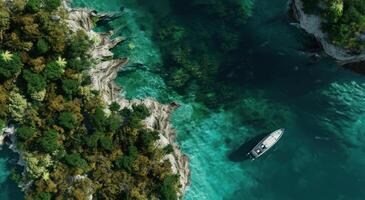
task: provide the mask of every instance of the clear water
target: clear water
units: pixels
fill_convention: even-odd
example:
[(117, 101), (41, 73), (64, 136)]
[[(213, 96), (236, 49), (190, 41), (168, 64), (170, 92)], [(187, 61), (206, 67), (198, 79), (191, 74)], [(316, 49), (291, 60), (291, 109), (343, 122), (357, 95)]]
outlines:
[[(190, 157), (191, 177), (191, 184), (183, 199), (189, 200), (214, 199), (281, 200), (318, 200), (365, 200), (365, 170), (364, 136), (365, 116), (365, 77), (344, 70), (329, 58), (322, 58), (313, 64), (313, 59), (303, 51), (307, 48), (308, 39), (305, 34), (290, 24), (287, 16), (288, 0), (255, 1), (252, 16), (242, 29), (246, 43), (241, 46), (242, 66), (226, 70), (233, 76), (227, 76), (225, 82), (233, 88), (235, 99), (221, 102), (217, 109), (212, 110), (196, 100), (195, 87), (187, 88), (192, 91), (185, 95), (179, 95), (165, 84), (161, 62), (161, 53), (153, 35), (156, 11), (161, 15), (168, 15), (173, 19), (177, 14), (172, 12), (168, 0), (144, 1), (122, 0), (74, 0), (73, 6), (93, 7), (99, 11), (112, 12), (120, 12), (124, 8), (122, 17), (98, 29), (103, 30), (114, 29), (117, 35), (126, 36), (128, 40), (114, 49), (116, 56), (128, 56), (132, 61), (118, 76), (117, 82), (124, 87), (124, 95), (128, 98), (143, 98), (151, 96), (162, 102), (178, 101), (182, 106), (172, 115), (172, 122), (178, 133), (178, 141), (183, 151)], [(255, 161), (246, 160), (246, 154), (251, 145), (268, 132), (283, 127), (287, 130), (283, 138), (273, 150)], [(0, 185), (0, 195), (6, 194), (10, 185), (6, 182)], [(8, 177), (8, 171), (0, 158), (0, 167), (4, 166), (2, 177)], [(251, 5), (250, 1), (242, 0), (244, 6)]]
[(17, 156), (7, 148), (4, 147), (0, 152), (0, 199), (3, 200), (17, 200), (24, 199), (23, 194), (14, 182), (10, 179), (11, 169), (14, 168)]

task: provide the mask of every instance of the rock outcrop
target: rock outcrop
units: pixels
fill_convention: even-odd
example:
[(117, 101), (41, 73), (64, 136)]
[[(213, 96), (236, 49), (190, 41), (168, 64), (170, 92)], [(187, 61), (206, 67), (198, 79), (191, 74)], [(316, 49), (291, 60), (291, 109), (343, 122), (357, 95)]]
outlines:
[(299, 21), (299, 25), (303, 30), (312, 35), (320, 42), (322, 46), (325, 53), (334, 58), (341, 64), (346, 64), (360, 62), (365, 61), (365, 53), (360, 54), (356, 55), (351, 54), (344, 49), (333, 44), (329, 42), (326, 34), (322, 31), (321, 26), (321, 20), (320, 16), (305, 13), (303, 7), (303, 0), (292, 0), (292, 5), (291, 7), (293, 16)]

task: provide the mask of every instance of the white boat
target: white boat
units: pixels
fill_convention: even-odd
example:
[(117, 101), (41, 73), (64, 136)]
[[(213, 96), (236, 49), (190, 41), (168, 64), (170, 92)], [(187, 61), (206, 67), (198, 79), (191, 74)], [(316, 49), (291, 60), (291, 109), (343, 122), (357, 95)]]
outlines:
[(285, 130), (286, 129), (279, 129), (271, 133), (259, 142), (249, 153), (253, 158), (254, 159), (259, 157), (262, 155), (276, 144), (282, 136)]

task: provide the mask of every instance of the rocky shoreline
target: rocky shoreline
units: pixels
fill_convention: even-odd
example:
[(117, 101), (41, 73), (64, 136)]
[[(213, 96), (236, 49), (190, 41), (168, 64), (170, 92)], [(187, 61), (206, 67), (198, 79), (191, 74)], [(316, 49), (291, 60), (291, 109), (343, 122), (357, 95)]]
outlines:
[(92, 10), (88, 9), (73, 9), (68, 6), (68, 1), (63, 2), (65, 8), (69, 14), (69, 19), (67, 21), (69, 28), (73, 31), (84, 30), (95, 43), (91, 52), (91, 57), (97, 61), (95, 66), (89, 72), (92, 78), (93, 89), (99, 90), (104, 101), (109, 104), (114, 101), (119, 103), (123, 107), (130, 107), (134, 104), (144, 104), (150, 111), (152, 115), (145, 120), (145, 125), (149, 128), (159, 132), (160, 134), (160, 139), (157, 145), (163, 147), (169, 144), (173, 146), (174, 152), (165, 157), (171, 162), (173, 172), (179, 174), (181, 178), (179, 178), (181, 186), (179, 196), (182, 196), (189, 182), (189, 176), (190, 172), (189, 167), (188, 157), (183, 155), (175, 141), (176, 141), (176, 134), (170, 123), (170, 116), (174, 109), (178, 108), (178, 104), (174, 103), (167, 105), (160, 104), (156, 100), (149, 98), (141, 100), (129, 100), (125, 99), (120, 95), (122, 90), (114, 81), (121, 67), (125, 66), (128, 62), (128, 58), (123, 58), (113, 59), (113, 53), (109, 50), (111, 49), (120, 43), (124, 41), (124, 38), (118, 37), (114, 39), (109, 39), (113, 32), (105, 33), (95, 33), (93, 30), (93, 24), (92, 17), (98, 14)]
[(346, 65), (354, 63), (365, 62), (365, 53), (363, 53), (358, 55), (354, 55), (349, 53), (344, 49), (328, 42), (326, 34), (322, 31), (321, 26), (321, 17), (314, 15), (305, 13), (303, 8), (303, 4), (302, 0), (291, 0), (291, 12), (293, 16), (299, 23), (299, 27), (309, 34), (313, 35), (316, 39), (321, 45), (325, 53), (330, 56), (337, 60), (341, 65)]

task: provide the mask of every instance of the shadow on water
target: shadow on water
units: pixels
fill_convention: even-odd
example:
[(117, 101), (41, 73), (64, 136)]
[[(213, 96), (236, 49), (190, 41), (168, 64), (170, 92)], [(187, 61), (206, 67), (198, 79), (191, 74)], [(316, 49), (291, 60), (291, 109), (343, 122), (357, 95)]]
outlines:
[(233, 162), (241, 162), (249, 159), (251, 158), (247, 155), (249, 151), (251, 151), (263, 138), (267, 136), (270, 132), (263, 132), (265, 133), (261, 133), (254, 137), (247, 140), (242, 144), (235, 150), (228, 155), (229, 160)]
[(281, 14), (274, 16), (270, 18), (269, 19), (262, 22), (261, 25), (266, 25), (278, 23), (284, 23), (282, 22), (287, 23), (289, 21), (288, 16), (286, 13), (282, 14), (281, 12)]

